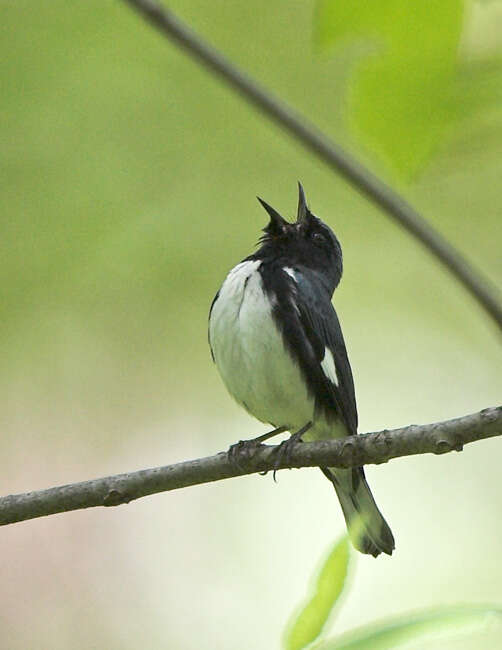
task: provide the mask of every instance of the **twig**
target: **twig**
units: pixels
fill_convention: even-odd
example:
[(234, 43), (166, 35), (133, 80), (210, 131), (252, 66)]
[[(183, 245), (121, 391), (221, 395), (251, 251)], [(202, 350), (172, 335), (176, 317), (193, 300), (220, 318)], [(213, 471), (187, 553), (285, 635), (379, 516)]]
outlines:
[(438, 232), (428, 223), (416, 209), (394, 190), (304, 118), (276, 98), (193, 32), (169, 11), (153, 0), (124, 0), (138, 11), (165, 35), (174, 41), (198, 61), (220, 77), (249, 102), (256, 106), (339, 173), (361, 193), (391, 216), (438, 258), (449, 271), (455, 276), (502, 329), (502, 302), (497, 289)]
[[(275, 465), (277, 447), (261, 445), (252, 453), (239, 460), (240, 467), (230, 460), (226, 452), (207, 457), (166, 466), (106, 477), (23, 494), (11, 495), (0, 498), (0, 526), (57, 513), (99, 506), (116, 506), (148, 495), (234, 477), (273, 470)], [(322, 466), (347, 467), (383, 463), (397, 457), (429, 453), (440, 454), (455, 450), (460, 452), (465, 444), (502, 434), (502, 406), (484, 409), (480, 412), (451, 420), (427, 425), (413, 425), (399, 429), (349, 437), (343, 439), (308, 443), (298, 443), (293, 447), (289, 461), (281, 461), (278, 469)]]

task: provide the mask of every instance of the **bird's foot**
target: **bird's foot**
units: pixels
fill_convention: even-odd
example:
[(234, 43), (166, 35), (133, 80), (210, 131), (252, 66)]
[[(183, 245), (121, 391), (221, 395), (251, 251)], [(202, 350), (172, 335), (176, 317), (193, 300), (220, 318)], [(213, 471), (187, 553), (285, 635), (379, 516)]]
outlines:
[(312, 427), (312, 422), (309, 422), (291, 436), (289, 438), (276, 447), (276, 457), (274, 465), (273, 476), (274, 481), (276, 482), (276, 474), (283, 460), (289, 465), (291, 461), (291, 454), (294, 447), (297, 442), (302, 442), (301, 437)]
[[(240, 470), (245, 470), (241, 463), (243, 461), (248, 461), (262, 444), (266, 440), (276, 435), (285, 431), (285, 427), (278, 427), (278, 428), (252, 439), (245, 440), (241, 440), (229, 447), (227, 454), (228, 460)], [(267, 472), (259, 472), (263, 475)]]
[(227, 459), (240, 470), (245, 470), (242, 464), (242, 461), (248, 461), (260, 446), (262, 446), (262, 443), (256, 439), (252, 439), (248, 440), (241, 440), (231, 445), (227, 452)]

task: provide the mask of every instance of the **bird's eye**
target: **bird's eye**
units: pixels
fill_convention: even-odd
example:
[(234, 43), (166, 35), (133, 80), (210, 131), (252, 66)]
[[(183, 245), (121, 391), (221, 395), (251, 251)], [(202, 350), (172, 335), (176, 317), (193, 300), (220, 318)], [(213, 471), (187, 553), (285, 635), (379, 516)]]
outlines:
[(312, 236), (312, 241), (316, 244), (318, 245), (322, 245), (326, 243), (326, 238), (323, 234), (319, 232), (315, 232)]

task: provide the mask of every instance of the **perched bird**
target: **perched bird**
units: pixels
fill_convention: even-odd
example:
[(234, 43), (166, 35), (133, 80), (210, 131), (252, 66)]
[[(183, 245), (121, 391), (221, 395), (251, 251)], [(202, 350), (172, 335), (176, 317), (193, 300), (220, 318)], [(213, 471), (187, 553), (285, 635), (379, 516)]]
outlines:
[[(209, 318), (209, 341), (213, 358), (226, 387), (235, 400), (257, 419), (275, 426), (275, 430), (257, 439), (262, 440), (281, 431), (290, 431), (294, 440), (310, 441), (344, 437), (357, 434), (358, 420), (353, 378), (339, 321), (330, 299), (342, 276), (342, 253), (340, 243), (330, 228), (309, 210), (300, 183), (297, 222), (290, 223), (268, 204), (258, 199), (270, 217), (256, 252), (247, 257), (230, 271), (212, 303)], [(365, 478), (363, 468), (344, 469), (321, 467), (322, 471), (332, 483), (337, 493), (353, 545), (363, 553), (377, 556), (382, 552), (391, 555), (395, 545), (391, 530), (377, 507)]]

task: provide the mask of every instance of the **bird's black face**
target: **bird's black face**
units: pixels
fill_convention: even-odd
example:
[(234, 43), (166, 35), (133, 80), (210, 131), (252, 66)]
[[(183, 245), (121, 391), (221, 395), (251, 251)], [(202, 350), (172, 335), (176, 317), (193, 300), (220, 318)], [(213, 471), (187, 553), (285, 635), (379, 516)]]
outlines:
[(264, 230), (264, 235), (260, 241), (262, 245), (255, 256), (259, 258), (271, 258), (287, 265), (301, 265), (319, 273), (327, 287), (332, 293), (340, 281), (343, 267), (342, 262), (342, 251), (339, 241), (331, 229), (318, 218), (311, 213), (306, 204), (305, 197), (302, 187), (299, 183), (299, 194), (298, 217), (296, 223), (289, 223), (269, 205), (259, 199), (271, 218), (269, 223)]

